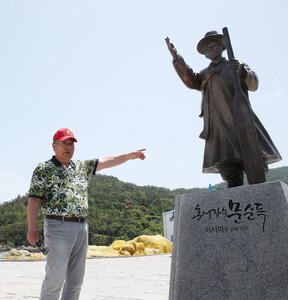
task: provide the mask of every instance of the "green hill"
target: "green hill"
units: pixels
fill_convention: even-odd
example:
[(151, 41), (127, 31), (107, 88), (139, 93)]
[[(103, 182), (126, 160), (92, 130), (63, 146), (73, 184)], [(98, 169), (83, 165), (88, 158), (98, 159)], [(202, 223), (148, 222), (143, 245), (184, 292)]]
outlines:
[[(146, 234), (150, 235), (163, 234), (163, 229), (162, 212), (168, 211), (174, 209), (174, 201), (175, 195), (184, 191), (189, 192), (195, 192), (204, 189), (181, 189), (172, 191), (166, 188), (151, 186), (140, 187), (130, 183), (125, 183), (112, 176), (97, 175), (91, 178), (89, 189), (89, 214), (88, 218), (89, 228), (89, 245), (108, 245), (117, 239), (129, 240), (139, 235)], [(26, 235), (28, 229), (27, 220), (27, 195), (23, 196), (19, 196), (14, 200), (3, 203), (0, 207), (0, 245), (4, 245), (11, 247), (28, 246)], [(40, 233), (40, 242), (43, 242), (42, 229), (43, 231), (43, 217), (40, 212), (38, 215), (38, 226)]]
[[(130, 240), (137, 236), (145, 234), (152, 235), (163, 234), (163, 230), (162, 213), (174, 209), (174, 200), (176, 194), (184, 194), (205, 191), (208, 189), (198, 188), (185, 189), (181, 188), (173, 190), (152, 186), (139, 186), (129, 183), (125, 183), (112, 176), (97, 175), (90, 180), (89, 195), (89, 215), (88, 219), (89, 227), (89, 245), (108, 245), (117, 239)], [(27, 195), (25, 195), (4, 203), (0, 207), (0, 245), (5, 245), (10, 247), (29, 246), (26, 238), (27, 228)], [(282, 168), (271, 169), (267, 176), (267, 181), (281, 181), (288, 184), (288, 167), (280, 167)], [(43, 217), (39, 212), (38, 219), (38, 226), (41, 234), (40, 241), (43, 242), (42, 230), (43, 228)], [(225, 182), (214, 186), (215, 189), (226, 187)]]

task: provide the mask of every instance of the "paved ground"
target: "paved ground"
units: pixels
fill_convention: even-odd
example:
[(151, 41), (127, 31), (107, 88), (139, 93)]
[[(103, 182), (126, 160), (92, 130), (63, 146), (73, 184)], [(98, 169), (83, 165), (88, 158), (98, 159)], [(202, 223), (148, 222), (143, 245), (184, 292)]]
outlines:
[[(87, 259), (86, 272), (82, 289), (80, 300), (168, 300), (170, 275), (171, 255), (166, 253), (165, 255), (160, 255), (128, 257), (116, 257)], [(44, 275), (45, 261), (11, 261), (0, 260), (0, 300), (25, 300), (29, 299), (33, 300), (38, 299), (42, 282)]]

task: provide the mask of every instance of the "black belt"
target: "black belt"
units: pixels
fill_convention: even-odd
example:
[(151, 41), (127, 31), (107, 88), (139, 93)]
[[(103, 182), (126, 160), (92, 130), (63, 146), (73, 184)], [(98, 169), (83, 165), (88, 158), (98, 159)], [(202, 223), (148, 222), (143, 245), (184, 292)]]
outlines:
[(87, 220), (86, 219), (85, 217), (68, 217), (62, 216), (50, 215), (46, 215), (46, 218), (49, 219), (62, 220), (60, 221), (76, 222), (83, 223)]

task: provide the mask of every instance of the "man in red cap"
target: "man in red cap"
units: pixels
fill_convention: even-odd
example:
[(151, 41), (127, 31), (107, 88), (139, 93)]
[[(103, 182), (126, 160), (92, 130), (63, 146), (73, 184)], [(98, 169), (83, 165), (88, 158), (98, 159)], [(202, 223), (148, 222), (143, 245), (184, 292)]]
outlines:
[[(205, 145), (203, 165), (203, 173), (220, 173), (222, 177), (227, 183), (228, 187), (243, 186), (243, 176), (245, 171), (242, 153), (234, 117), (234, 90), (231, 69), (237, 70), (240, 78), (242, 90), (248, 100), (248, 91), (256, 91), (258, 87), (258, 79), (256, 74), (246, 64), (234, 59), (228, 61), (222, 55), (225, 48), (224, 37), (216, 31), (209, 31), (199, 42), (197, 46), (198, 52), (203, 55), (211, 61), (208, 67), (198, 73), (193, 71), (185, 61), (182, 56), (178, 54), (173, 44), (171, 44), (169, 38), (165, 38), (169, 50), (173, 58), (173, 65), (179, 77), (188, 88), (194, 89), (202, 92), (202, 104), (200, 117), (203, 117), (204, 127), (199, 137), (205, 140)], [(257, 117), (253, 112), (253, 117), (264, 164), (267, 169), (267, 164), (279, 161), (281, 157), (277, 149), (263, 126)]]
[(145, 156), (143, 152), (145, 149), (137, 150), (126, 154), (82, 161), (72, 161), (75, 147), (74, 145), (77, 140), (74, 136), (73, 132), (67, 128), (61, 128), (54, 134), (52, 146), (55, 154), (51, 159), (38, 165), (33, 173), (29, 192), (28, 209), (28, 223), (29, 227), (27, 237), (30, 244), (38, 243), (39, 233), (37, 226), (37, 215), (41, 206), (41, 212), (45, 215), (44, 226), (45, 245), (48, 252), (47, 256), (46, 273), (42, 286), (40, 300), (58, 299), (62, 288), (62, 294), (61, 299), (72, 300), (78, 299), (83, 281), (88, 244), (88, 225), (86, 221), (88, 213), (88, 191), (89, 177), (102, 169), (109, 168), (125, 163), (129, 160), (138, 159), (144, 160)]

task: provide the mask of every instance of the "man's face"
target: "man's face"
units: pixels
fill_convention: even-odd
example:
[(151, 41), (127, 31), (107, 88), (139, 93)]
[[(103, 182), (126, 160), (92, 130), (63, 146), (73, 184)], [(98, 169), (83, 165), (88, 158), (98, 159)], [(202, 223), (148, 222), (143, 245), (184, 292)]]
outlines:
[(73, 139), (69, 138), (68, 140), (62, 141), (56, 140), (52, 145), (55, 152), (55, 155), (58, 160), (62, 163), (63, 162), (69, 162), (71, 159), (74, 153), (75, 148)]
[(220, 44), (216, 42), (212, 42), (208, 44), (207, 45), (205, 49), (205, 55), (208, 59), (212, 60), (218, 58), (216, 57), (222, 56), (223, 48), (224, 47)]

